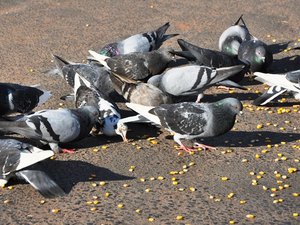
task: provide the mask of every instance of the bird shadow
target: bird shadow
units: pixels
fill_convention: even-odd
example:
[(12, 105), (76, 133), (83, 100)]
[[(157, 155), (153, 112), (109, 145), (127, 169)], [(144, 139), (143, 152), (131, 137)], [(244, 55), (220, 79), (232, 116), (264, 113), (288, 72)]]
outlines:
[[(212, 138), (206, 138), (202, 140), (205, 141), (205, 144), (216, 146), (225, 147), (240, 147), (261, 146), (265, 146), (268, 144), (275, 145), (273, 144), (278, 144), (284, 141), (285, 142), (291, 142), (299, 139), (300, 138), (300, 134), (296, 133), (285, 133), (284, 135), (281, 133), (274, 132), (268, 131), (231, 131), (217, 138), (216, 137)], [(267, 142), (265, 141), (268, 140)]]
[[(46, 172), (48, 176), (52, 178), (65, 192), (66, 194), (70, 193), (72, 189), (77, 183), (82, 182), (110, 181), (130, 180), (135, 179), (135, 177), (127, 176), (120, 174), (114, 172), (106, 168), (102, 167), (96, 166), (87, 162), (76, 160), (70, 160), (66, 161), (60, 160), (52, 160), (48, 159), (50, 160), (46, 160), (27, 168), (30, 169), (40, 170)], [(15, 180), (11, 180), (12, 183), (16, 182)], [(20, 181), (17, 183), (26, 183), (24, 182)]]
[(279, 59), (274, 59), (272, 65), (268, 68), (268, 72), (273, 73), (284, 73), (300, 69), (300, 56), (298, 55), (293, 55), (295, 56), (290, 56)]

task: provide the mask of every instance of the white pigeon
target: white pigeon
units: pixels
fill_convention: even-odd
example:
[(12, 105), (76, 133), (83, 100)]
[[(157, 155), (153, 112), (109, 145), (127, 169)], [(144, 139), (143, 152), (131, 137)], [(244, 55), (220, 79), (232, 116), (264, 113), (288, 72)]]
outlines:
[[(255, 77), (255, 80), (257, 80), (270, 86), (272, 87), (263, 95), (265, 95), (263, 99), (264, 100), (254, 100), (257, 102), (256, 104), (264, 105), (274, 99), (281, 94), (287, 91), (293, 93), (296, 99), (300, 99), (300, 70), (295, 70), (297, 71), (293, 71), (283, 74), (273, 74), (257, 72), (254, 73)], [(269, 95), (266, 94), (268, 93)], [(270, 93), (275, 93), (273, 94)]]
[(44, 172), (40, 170), (32, 169), (29, 167), (54, 155), (53, 151), (49, 150), (43, 150), (26, 143), (13, 139), (0, 139), (0, 186), (4, 187), (10, 178), (15, 177), (25, 180), (29, 183), (45, 197), (49, 198), (61, 196), (65, 195), (65, 192)]

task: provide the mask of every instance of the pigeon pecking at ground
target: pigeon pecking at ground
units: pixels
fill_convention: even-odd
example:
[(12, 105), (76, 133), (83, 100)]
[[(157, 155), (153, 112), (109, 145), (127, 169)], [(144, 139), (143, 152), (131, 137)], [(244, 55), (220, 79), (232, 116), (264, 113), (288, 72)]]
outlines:
[(65, 192), (43, 171), (30, 168), (33, 165), (54, 155), (53, 151), (49, 150), (43, 150), (33, 146), (14, 139), (0, 139), (0, 186), (4, 187), (10, 178), (15, 177), (20, 179), (25, 180), (29, 183), (46, 198), (51, 198), (65, 195)]
[(150, 78), (147, 82), (157, 87), (163, 91), (171, 95), (176, 96), (181, 96), (194, 95), (198, 94), (197, 102), (199, 102), (201, 98), (204, 91), (210, 87), (240, 72), (244, 67), (243, 65), (239, 65), (231, 67), (227, 67), (215, 69), (210, 68), (210, 67), (194, 65), (189, 65), (185, 66), (172, 68), (160, 75), (156, 75)]
[(170, 25), (169, 22), (168, 22), (154, 31), (152, 31), (145, 33), (137, 34), (129, 37), (121, 41), (116, 42), (108, 44), (105, 46), (99, 51), (98, 51), (101, 55), (105, 55), (106, 56), (111, 57), (119, 55), (122, 55), (134, 52), (147, 52), (152, 51), (157, 49), (161, 46), (163, 42), (173, 37), (179, 35), (177, 34), (169, 34), (167, 35), (165, 34)]
[(120, 55), (113, 57), (107, 57), (90, 50), (89, 53), (93, 56), (95, 60), (99, 61), (102, 64), (112, 72), (136, 80), (142, 80), (151, 76), (162, 73), (167, 67), (170, 62), (175, 61), (174, 53), (173, 55), (174, 50), (170, 48), (164, 48), (156, 50), (149, 52), (141, 52), (129, 53), (125, 55)]
[(138, 104), (150, 106), (158, 106), (162, 104), (167, 104), (172, 103), (172, 97), (158, 88), (151, 84), (145, 83), (138, 81), (125, 77), (124, 77), (112, 72), (111, 77), (115, 90), (127, 100), (127, 101)]
[[(250, 33), (243, 19), (243, 15), (241, 15), (237, 21), (231, 26), (224, 31), (221, 35), (219, 39), (219, 50), (227, 54), (232, 56), (236, 56), (238, 55), (238, 51), (241, 43), (245, 41), (257, 39), (253, 36)], [(242, 20), (243, 25), (239, 25), (240, 20), (241, 22)]]
[[(174, 104), (167, 104), (156, 107), (149, 107), (131, 103), (126, 103), (127, 106), (155, 124), (163, 127), (172, 133), (174, 133), (174, 141), (180, 145), (180, 148), (188, 152), (192, 151), (194, 149), (189, 148), (182, 144), (181, 139), (187, 139), (189, 140), (202, 137), (213, 137), (221, 135), (231, 130), (235, 123), (236, 115), (241, 113), (243, 107), (240, 101), (234, 98), (228, 98), (212, 103), (198, 103), (186, 102)], [(213, 147), (197, 143), (193, 146), (197, 148), (200, 147), (206, 149), (214, 149)]]
[[(67, 143), (79, 140), (84, 138), (88, 136), (91, 130), (97, 121), (99, 116), (99, 112), (97, 108), (90, 106), (86, 106), (76, 109), (68, 109), (46, 110), (42, 110), (29, 115), (25, 115), (20, 118), (14, 120), (6, 121), (0, 121), (0, 131), (17, 133), (27, 138), (37, 140), (43, 143), (48, 143), (51, 149), (57, 154), (60, 150), (58, 143)], [(66, 149), (65, 152), (69, 152)]]
[(262, 72), (264, 71), (272, 64), (273, 60), (273, 54), (268, 50), (268, 46), (263, 42), (259, 40), (248, 40), (250, 41), (246, 41), (242, 42), (239, 48), (238, 53), (238, 59), (246, 64), (250, 65), (250, 70), (253, 72)]
[(30, 87), (12, 83), (0, 83), (0, 116), (18, 112), (19, 113), (28, 113), (36, 107), (44, 103), (51, 97), (51, 92), (42, 90), (35, 87)]
[(256, 105), (264, 105), (271, 101), (283, 93), (287, 91), (292, 92), (294, 96), (296, 99), (300, 99), (300, 70), (295, 70), (297, 71), (292, 71), (285, 74), (272, 74), (257, 72), (254, 73), (255, 77), (255, 80), (257, 80), (270, 86), (271, 86), (268, 91), (254, 101), (255, 106)]
[(80, 86), (77, 90), (76, 95), (76, 99), (75, 101), (76, 107), (82, 107), (86, 105), (92, 106), (98, 109), (99, 111), (98, 123), (96, 123), (96, 127), (97, 131), (101, 131), (105, 135), (109, 136), (120, 135), (125, 143), (128, 141), (126, 137), (127, 131), (128, 129), (126, 125), (120, 122), (121, 116), (120, 111), (117, 105), (111, 101), (108, 100), (104, 93), (103, 93), (98, 89), (92, 85), (89, 81), (82, 76), (78, 70), (77, 75), (83, 82), (86, 86)]

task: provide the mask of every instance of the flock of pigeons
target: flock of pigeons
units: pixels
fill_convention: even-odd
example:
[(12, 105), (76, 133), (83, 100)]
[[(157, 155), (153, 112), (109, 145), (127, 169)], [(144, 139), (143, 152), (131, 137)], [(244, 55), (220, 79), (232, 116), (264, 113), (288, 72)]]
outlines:
[[(71, 100), (75, 102), (75, 109), (69, 109), (43, 110), (32, 113), (33, 108), (47, 101), (51, 96), (50, 92), (31, 87), (8, 83), (0, 83), (0, 132), (5, 133), (17, 133), (28, 139), (35, 140), (49, 145), (51, 150), (44, 150), (11, 138), (0, 138), (0, 185), (4, 186), (12, 176), (26, 180), (45, 197), (55, 197), (65, 195), (64, 191), (44, 172), (40, 170), (32, 169), (32, 165), (49, 157), (58, 152), (73, 152), (69, 149), (60, 149), (59, 144), (77, 141), (87, 137), (91, 132), (96, 133), (100, 132), (108, 136), (119, 135), (126, 141), (127, 128), (126, 123), (133, 122), (153, 123), (162, 127), (174, 134), (174, 141), (179, 144), (180, 148), (188, 152), (200, 147), (207, 149), (214, 148), (197, 142), (191, 149), (181, 143), (181, 139), (193, 139), (201, 137), (212, 137), (224, 134), (233, 128), (237, 114), (241, 114), (243, 106), (240, 101), (234, 98), (226, 98), (216, 102), (208, 103), (199, 103), (205, 90), (212, 86), (224, 86), (245, 89), (239, 83), (247, 72), (255, 72), (256, 78), (272, 87), (255, 101), (258, 104), (265, 104), (284, 92), (291, 91), (300, 94), (300, 71), (295, 71), (285, 74), (265, 74), (257, 71), (263, 71), (273, 62), (273, 57), (267, 45), (250, 34), (241, 16), (236, 23), (223, 32), (219, 40), (219, 51), (202, 48), (178, 38), (178, 43), (182, 50), (176, 51), (170, 48), (160, 48), (163, 42), (179, 34), (165, 34), (170, 24), (166, 23), (155, 31), (133, 35), (121, 41), (106, 45), (99, 52), (90, 51), (90, 56), (87, 64), (70, 62), (58, 56), (53, 55), (56, 67), (52, 72), (57, 73), (72, 87), (74, 92), (61, 98), (65, 100)], [(126, 106), (138, 113), (136, 116), (121, 118), (120, 111), (115, 103), (120, 96), (127, 100)], [(197, 94), (197, 102), (178, 102), (178, 96), (187, 96)], [(183, 57), (189, 62), (185, 65), (168, 67), (176, 62), (175, 56)], [(16, 115), (12, 113), (22, 113)]]

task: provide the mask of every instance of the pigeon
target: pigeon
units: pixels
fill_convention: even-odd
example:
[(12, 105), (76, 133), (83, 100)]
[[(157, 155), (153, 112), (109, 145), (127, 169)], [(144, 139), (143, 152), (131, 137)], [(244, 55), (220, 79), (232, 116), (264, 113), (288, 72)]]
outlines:
[(246, 41), (242, 42), (239, 48), (238, 53), (238, 59), (249, 65), (252, 72), (260, 72), (264, 71), (272, 64), (273, 60), (273, 54), (268, 50), (268, 46), (263, 42), (259, 40), (248, 40), (250, 41)]
[(35, 107), (39, 106), (47, 101), (51, 96), (51, 92), (42, 90), (35, 87), (30, 87), (12, 83), (0, 83), (0, 115), (7, 115), (13, 113), (28, 113), (32, 111)]
[(134, 103), (149, 106), (158, 106), (162, 104), (167, 104), (172, 103), (172, 99), (171, 96), (151, 84), (145, 83), (138, 81), (116, 74), (112, 72), (111, 77), (111, 79), (114, 85), (116, 91), (121, 95), (128, 101)]
[[(241, 43), (245, 41), (258, 39), (257, 38), (250, 34), (250, 33), (243, 19), (243, 15), (241, 15), (239, 19), (231, 26), (222, 33), (219, 39), (219, 50), (227, 54), (232, 56), (236, 56), (238, 55), (238, 51)], [(241, 22), (242, 20), (243, 25), (239, 25), (240, 20)]]
[[(183, 51), (181, 52), (175, 52), (175, 54), (183, 57), (187, 56), (187, 59), (197, 65), (218, 68), (245, 64), (236, 58), (238, 57), (235, 57), (218, 51), (202, 48), (187, 42), (182, 39), (178, 39), (177, 41)], [(239, 82), (243, 79), (246, 72), (244, 70), (234, 76), (228, 79), (234, 82)], [(235, 85), (239, 88), (245, 89), (241, 86), (237, 84)]]
[(101, 55), (93, 51), (89, 51), (92, 56), (98, 61), (106, 67), (112, 72), (136, 80), (142, 80), (151, 76), (162, 73), (167, 67), (170, 62), (175, 61), (174, 53), (173, 55), (174, 50), (170, 48), (163, 48), (158, 50), (154, 50), (150, 52), (141, 52), (129, 53), (125, 55), (119, 55), (111, 58), (106, 56)]
[(217, 83), (223, 81), (241, 71), (244, 67), (243, 65), (239, 65), (231, 67), (227, 67), (215, 69), (210, 68), (210, 67), (194, 65), (187, 65), (185, 66), (172, 68), (160, 75), (156, 75), (150, 78), (147, 82), (157, 87), (163, 91), (171, 95), (176, 96), (193, 95), (198, 94), (197, 102), (199, 102), (202, 93), (207, 89)]
[[(179, 144), (181, 149), (189, 152), (194, 150), (182, 144), (181, 139), (187, 139), (189, 140), (202, 137), (215, 137), (223, 134), (231, 130), (235, 123), (236, 115), (241, 113), (243, 107), (240, 101), (234, 98), (227, 98), (213, 103), (199, 103), (185, 102), (174, 104), (166, 104), (156, 107), (149, 107), (131, 103), (126, 103), (127, 106), (149, 120), (153, 123), (161, 126), (174, 134), (174, 141)], [(195, 143), (194, 147), (200, 147), (206, 149), (214, 149), (213, 147), (197, 143)]]
[(166, 35), (165, 33), (167, 29), (168, 29), (170, 25), (169, 22), (168, 22), (156, 30), (145, 33), (133, 35), (121, 41), (108, 44), (102, 48), (99, 52), (101, 55), (105, 55), (106, 56), (111, 57), (119, 55), (123, 55), (134, 52), (149, 52), (157, 49), (161, 46), (163, 42), (173, 37), (179, 35), (177, 34), (170, 34)]
[(0, 121), (0, 131), (17, 133), (27, 138), (41, 141), (43, 143), (48, 143), (51, 149), (56, 153), (57, 153), (61, 150), (57, 144), (63, 143), (67, 143), (79, 140), (84, 138), (88, 136), (92, 128), (98, 120), (99, 112), (95, 107), (89, 106), (83, 106), (82, 108), (74, 109), (41, 110), (29, 115), (25, 115), (21, 117), (14, 120), (6, 121)]
[(279, 96), (283, 93), (287, 91), (288, 90), (279, 86), (271, 86), (268, 90), (256, 99), (253, 102), (253, 104), (258, 106), (259, 105), (265, 105), (273, 100)]
[[(113, 87), (112, 88), (112, 83), (109, 77), (109, 73), (106, 68), (105, 68), (100, 64), (94, 61), (88, 64), (79, 63), (75, 63), (68, 61), (57, 55), (53, 55), (54, 61), (61, 77), (63, 77), (70, 86), (71, 86), (75, 93), (77, 88), (82, 85), (79, 78), (76, 75), (76, 71), (81, 74), (81, 76), (85, 77), (87, 80), (104, 93), (110, 98), (114, 99), (116, 93)], [(63, 96), (64, 99), (72, 99), (75, 97), (68, 96)]]
[(105, 93), (103, 93), (98, 89), (92, 85), (89, 81), (82, 76), (78, 71), (77, 75), (83, 82), (87, 86), (80, 86), (77, 90), (75, 103), (78, 108), (88, 105), (95, 107), (99, 110), (99, 117), (98, 119), (99, 123), (96, 123), (96, 130), (101, 132), (105, 135), (109, 136), (120, 135), (124, 142), (128, 142), (126, 136), (128, 128), (125, 124), (118, 122), (121, 118), (120, 111), (117, 105), (110, 101), (106, 99)]
[(269, 90), (253, 102), (255, 103), (253, 104), (260, 105), (264, 105), (266, 104), (280, 95), (285, 92), (291, 92), (295, 95), (293, 96), (297, 99), (300, 99), (300, 70), (295, 70), (297, 71), (292, 71), (285, 74), (272, 74), (257, 72), (254, 73), (255, 77), (255, 80), (257, 80), (270, 86)]
[(33, 165), (54, 155), (54, 153), (50, 150), (43, 150), (26, 143), (13, 139), (0, 139), (0, 186), (4, 187), (10, 178), (15, 177), (20, 179), (25, 180), (29, 183), (46, 198), (50, 198), (57, 197), (65, 195), (65, 192), (43, 171), (30, 168)]

